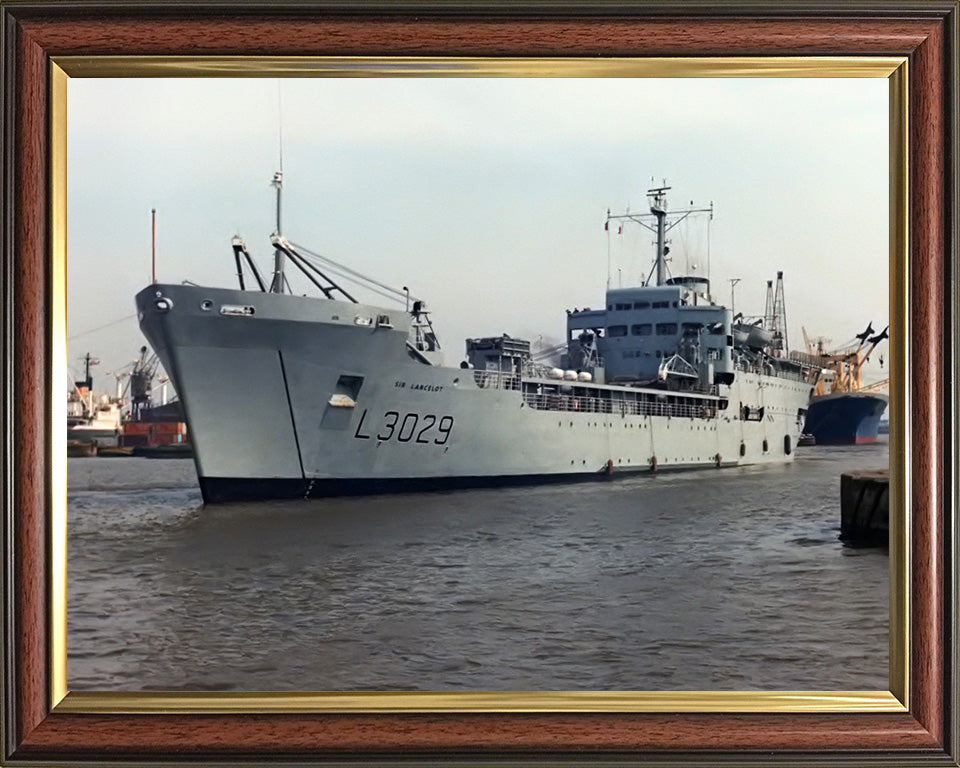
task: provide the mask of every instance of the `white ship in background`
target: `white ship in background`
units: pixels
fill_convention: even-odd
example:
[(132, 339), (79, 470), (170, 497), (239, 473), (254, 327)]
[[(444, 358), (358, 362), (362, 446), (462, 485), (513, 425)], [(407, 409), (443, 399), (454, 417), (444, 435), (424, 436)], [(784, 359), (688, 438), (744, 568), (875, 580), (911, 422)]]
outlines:
[(116, 446), (121, 430), (122, 402), (119, 395), (115, 398), (105, 394), (94, 394), (90, 368), (100, 362), (87, 353), (84, 358), (84, 378), (71, 383), (67, 396), (67, 441), (76, 441), (104, 446)]
[[(786, 357), (781, 274), (772, 311), (752, 322), (733, 318), (731, 310), (714, 302), (707, 278), (668, 275), (666, 233), (694, 208), (668, 213), (665, 186), (648, 191), (650, 213), (607, 217), (648, 227), (658, 235), (653, 270), (643, 285), (607, 290), (604, 309), (568, 312), (566, 348), (560, 368), (536, 362), (529, 342), (507, 336), (466, 340), (466, 360), (457, 367), (443, 366), (439, 342), (424, 302), (281, 237), (278, 175), (277, 231), (271, 239), (275, 250), (273, 273), (268, 283), (238, 237), (233, 244), (240, 290), (152, 283), (135, 297), (141, 328), (172, 379), (182, 401), (203, 496), (207, 502), (249, 498), (300, 497), (568, 480), (620, 473), (791, 461), (820, 368)], [(405, 302), (404, 310), (361, 304), (331, 276), (365, 285), (376, 293)], [(320, 290), (319, 297), (292, 296), (284, 273), (292, 264)]]

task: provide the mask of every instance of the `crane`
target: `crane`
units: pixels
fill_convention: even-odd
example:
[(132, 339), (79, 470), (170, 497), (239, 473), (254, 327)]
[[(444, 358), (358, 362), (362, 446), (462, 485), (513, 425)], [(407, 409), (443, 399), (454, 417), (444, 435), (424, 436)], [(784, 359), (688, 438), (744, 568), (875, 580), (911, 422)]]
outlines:
[(864, 331), (856, 335), (851, 342), (829, 351), (825, 346), (831, 341), (822, 337), (810, 338), (805, 328), (802, 329), (805, 344), (809, 355), (815, 358), (820, 365), (833, 373), (832, 378), (821, 376), (814, 394), (819, 395), (827, 394), (826, 384), (830, 384), (830, 392), (858, 392), (864, 389), (861, 379), (861, 371), (880, 342), (889, 337), (889, 326), (875, 336), (871, 322)]
[(141, 411), (150, 405), (152, 381), (159, 365), (159, 359), (155, 353), (150, 353), (148, 347), (142, 346), (140, 350), (140, 357), (134, 361), (128, 382), (131, 400), (131, 417), (135, 420), (139, 419)]

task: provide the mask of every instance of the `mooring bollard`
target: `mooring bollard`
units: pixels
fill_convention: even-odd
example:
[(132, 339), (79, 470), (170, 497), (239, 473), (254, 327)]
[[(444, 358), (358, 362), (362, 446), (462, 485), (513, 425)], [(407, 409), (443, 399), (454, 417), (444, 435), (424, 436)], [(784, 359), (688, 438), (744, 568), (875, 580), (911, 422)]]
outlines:
[(841, 475), (841, 540), (847, 543), (864, 546), (887, 546), (889, 542), (889, 477), (887, 469), (886, 470), (863, 471)]

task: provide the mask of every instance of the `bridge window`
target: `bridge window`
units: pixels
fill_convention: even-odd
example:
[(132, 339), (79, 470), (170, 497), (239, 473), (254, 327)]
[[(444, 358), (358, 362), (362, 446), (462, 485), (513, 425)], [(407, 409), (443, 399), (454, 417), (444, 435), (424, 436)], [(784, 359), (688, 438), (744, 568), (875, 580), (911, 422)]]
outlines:
[(699, 332), (702, 327), (702, 325), (698, 323), (683, 323), (681, 327), (684, 336), (697, 336)]
[(652, 324), (636, 324), (631, 326), (631, 334), (636, 336), (640, 336), (651, 335), (653, 331)]
[(659, 308), (669, 308), (669, 302), (665, 301), (661, 301), (652, 303), (652, 308), (656, 309)]
[(657, 335), (677, 335), (677, 323), (658, 323), (656, 326)]
[(637, 302), (633, 304), (633, 309), (646, 309), (650, 308), (650, 302)]
[(622, 337), (627, 335), (627, 325), (616, 325), (614, 326), (609, 326), (607, 329), (608, 336), (613, 337)]

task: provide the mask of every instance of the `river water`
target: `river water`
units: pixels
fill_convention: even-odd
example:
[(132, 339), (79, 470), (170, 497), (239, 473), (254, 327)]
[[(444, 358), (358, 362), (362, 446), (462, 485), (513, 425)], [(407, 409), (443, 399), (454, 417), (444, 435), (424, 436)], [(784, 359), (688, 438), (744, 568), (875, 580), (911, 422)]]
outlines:
[(888, 455), (885, 435), (876, 446), (800, 448), (793, 464), (637, 476), (578, 484), (289, 502), (202, 506), (192, 461), (94, 458), (68, 461), (68, 684), (72, 690), (737, 690), (886, 690), (888, 662), (888, 556), (885, 550), (849, 548), (839, 542), (839, 476), (844, 471), (885, 467)]

